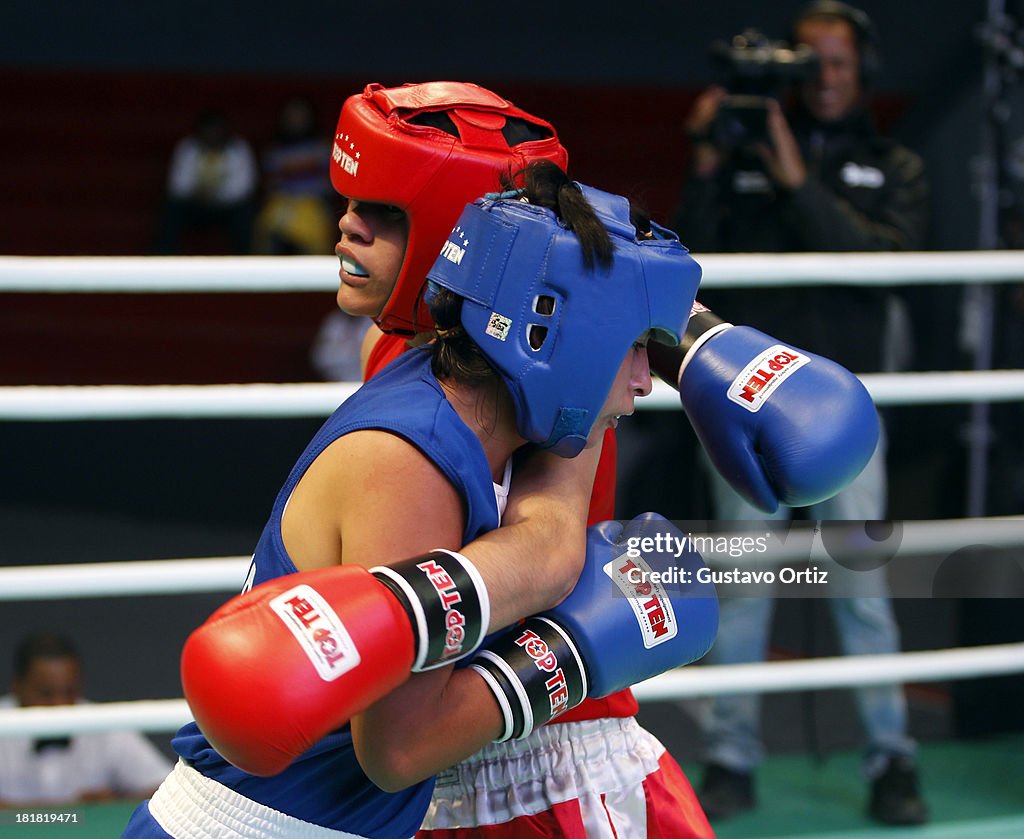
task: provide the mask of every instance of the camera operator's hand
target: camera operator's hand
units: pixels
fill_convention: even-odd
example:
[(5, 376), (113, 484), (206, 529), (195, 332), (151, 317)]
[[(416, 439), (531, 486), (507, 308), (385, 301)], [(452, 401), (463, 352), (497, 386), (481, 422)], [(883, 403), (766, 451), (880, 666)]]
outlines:
[(711, 127), (717, 115), (720, 104), (727, 95), (725, 87), (715, 85), (708, 88), (699, 95), (688, 115), (685, 124), (685, 129), (690, 138), (696, 140), (710, 140)]
[(767, 127), (771, 145), (761, 144), (757, 147), (768, 173), (778, 185), (786, 189), (793, 190), (802, 187), (807, 178), (807, 171), (799, 146), (777, 101), (771, 98), (767, 103)]
[(712, 127), (718, 113), (720, 105), (727, 95), (726, 88), (719, 86), (711, 86), (699, 95), (687, 117), (684, 127), (690, 141), (694, 144), (692, 169), (696, 176), (706, 178), (714, 174), (722, 162), (722, 154), (714, 145), (712, 135)]

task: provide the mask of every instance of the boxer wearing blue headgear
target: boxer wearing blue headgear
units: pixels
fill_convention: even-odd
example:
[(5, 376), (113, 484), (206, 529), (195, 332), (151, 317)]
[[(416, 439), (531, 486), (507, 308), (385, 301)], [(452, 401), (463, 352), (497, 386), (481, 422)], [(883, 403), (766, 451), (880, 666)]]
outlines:
[(513, 197), (487, 197), (467, 206), (428, 276), (432, 283), (462, 297), (460, 320), (462, 329), (504, 381), (512, 398), (519, 435), (568, 458), (582, 450), (628, 349), (642, 336), (670, 345), (679, 344), (700, 279), (700, 270), (675, 235), (658, 227), (660, 238), (639, 238), (630, 218), (627, 199), (574, 183), (567, 188), (576, 191), (592, 207), (607, 234), (611, 249), (606, 260), (588, 259), (579, 239), (555, 210)]
[[(659, 632), (649, 652), (639, 639), (606, 652), (604, 639), (641, 625), (649, 613), (636, 614), (625, 598), (582, 589), (571, 599), (581, 572), (569, 553), (524, 540), (523, 524), (539, 504), (506, 510), (514, 458), (516, 484), (553, 486), (547, 471), (532, 469), (536, 453), (559, 464), (573, 461), (526, 449), (513, 395), (460, 320), (464, 299), (443, 288), (437, 302), (441, 335), (434, 348), (413, 348), (373, 378), (326, 420), (285, 480), (255, 551), (244, 593), (225, 604), (191, 635), (182, 654), (182, 680), (194, 719), (172, 741), (183, 760), (153, 798), (134, 813), (124, 837), (185, 835), (210, 838), (258, 823), (278, 837), (307, 835), (311, 825), (355, 836), (408, 839), (432, 806), (433, 774), (477, 754), (507, 733), (522, 737), (527, 728), (509, 724), (509, 704), (479, 668), (446, 666), (497, 640), (503, 629), (568, 601), (573, 609), (553, 616), (575, 640), (581, 666), (590, 666), (587, 694), (602, 700), (643, 676), (682, 664), (705, 651), (715, 627), (707, 618), (695, 632), (682, 605), (669, 621), (669, 600), (658, 601), (658, 627), (686, 627), (687, 632)], [(652, 387), (645, 341), (653, 325), (677, 335), (694, 289), (680, 285), (675, 302), (651, 317), (653, 295), (630, 261), (637, 246), (621, 200), (593, 192), (596, 209), (558, 169), (557, 182), (528, 178), (529, 194), (543, 223), (549, 231), (544, 262), (564, 277), (526, 270), (515, 243), (495, 301), (522, 275), (531, 310), (549, 321), (527, 329), (527, 346), (550, 356), (550, 377), (513, 374), (512, 386), (531, 394), (557, 376), (569, 384), (576, 370), (561, 358), (558, 340), (576, 341), (570, 323), (593, 318), (595, 342), (605, 329), (622, 346), (599, 356), (607, 394), (569, 387), (560, 406), (587, 411), (574, 434), (594, 437)], [(596, 729), (635, 770), (627, 777), (602, 775), (588, 791), (588, 801), (661, 791), (664, 799), (690, 787), (663, 747), (631, 718), (570, 722), (564, 736), (585, 737)], [(599, 569), (621, 553), (619, 531), (605, 526), (578, 542), (581, 565)], [(551, 543), (574, 535), (574, 515), (582, 523), (586, 507), (545, 497), (542, 521)], [(674, 826), (663, 835), (698, 836), (673, 827), (681, 820), (711, 835), (691, 793), (692, 809), (667, 808), (658, 819)], [(178, 806), (191, 789), (203, 790), (194, 807)], [(574, 482), (589, 490), (594, 471)], [(582, 698), (578, 690), (558, 710), (569, 708)], [(596, 447), (575, 460), (596, 461)], [(586, 662), (597, 648), (607, 660)], [(536, 800), (534, 814), (552, 803)], [(581, 798), (580, 821), (590, 818)], [(585, 633), (600, 622), (604, 633)]]

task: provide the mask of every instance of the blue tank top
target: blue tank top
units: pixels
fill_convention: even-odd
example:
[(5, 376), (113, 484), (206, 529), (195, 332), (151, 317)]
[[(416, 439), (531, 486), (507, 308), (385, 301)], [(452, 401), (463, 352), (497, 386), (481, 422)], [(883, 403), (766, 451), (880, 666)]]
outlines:
[[(431, 370), (428, 351), (409, 351), (361, 388), (326, 421), (297, 462), (276, 499), (271, 516), (257, 544), (246, 587), (297, 571), (286, 551), (280, 534), (284, 507), (292, 491), (315, 458), (334, 441), (349, 432), (364, 429), (390, 430), (413, 444), (443, 472), (463, 497), (466, 519), (463, 544), (498, 526), (498, 514), (490, 469), (478, 438), (462, 421), (451, 406)], [(355, 757), (350, 730), (348, 725), (324, 738), (280, 774), (269, 778), (252, 776), (230, 765), (214, 750), (193, 722), (180, 729), (171, 745), (193, 768), (255, 801), (308, 822), (377, 839), (406, 839), (417, 831), (428, 806), (434, 783), (432, 778), (394, 794), (381, 791), (365, 776)]]

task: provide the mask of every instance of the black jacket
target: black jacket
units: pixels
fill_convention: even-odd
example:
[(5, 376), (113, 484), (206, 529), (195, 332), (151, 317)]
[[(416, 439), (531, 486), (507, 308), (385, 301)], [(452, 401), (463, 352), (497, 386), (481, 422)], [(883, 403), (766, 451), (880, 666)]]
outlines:
[[(809, 177), (802, 188), (790, 192), (776, 188), (755, 157), (736, 152), (712, 179), (690, 176), (685, 184), (675, 229), (698, 260), (701, 253), (730, 252), (891, 251), (924, 249), (926, 236), (928, 193), (921, 157), (893, 141), (877, 135), (866, 112), (859, 112), (841, 123), (821, 124), (799, 111), (788, 118), (804, 155)], [(881, 368), (889, 291), (883, 287), (822, 286), (769, 289), (715, 290), (700, 293), (700, 300), (729, 321), (751, 325), (794, 345), (830, 357), (856, 372), (875, 372)]]

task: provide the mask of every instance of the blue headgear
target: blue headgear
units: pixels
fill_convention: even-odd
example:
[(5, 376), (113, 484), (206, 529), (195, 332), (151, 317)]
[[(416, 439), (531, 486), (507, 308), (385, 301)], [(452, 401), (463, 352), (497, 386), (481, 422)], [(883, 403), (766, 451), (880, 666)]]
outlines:
[(562, 456), (573, 457), (582, 450), (626, 353), (639, 337), (650, 330), (652, 339), (675, 346), (681, 339), (702, 273), (674, 233), (654, 225), (657, 238), (639, 240), (629, 218), (629, 202), (624, 198), (578, 184), (609, 233), (615, 249), (612, 266), (586, 268), (578, 240), (553, 211), (518, 200), (488, 197), (467, 206), (427, 277), (464, 298), (461, 313), (462, 326), (506, 382), (514, 403), (519, 434)]

